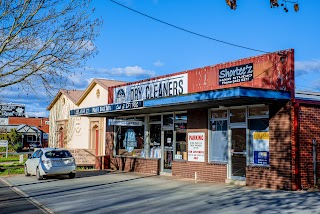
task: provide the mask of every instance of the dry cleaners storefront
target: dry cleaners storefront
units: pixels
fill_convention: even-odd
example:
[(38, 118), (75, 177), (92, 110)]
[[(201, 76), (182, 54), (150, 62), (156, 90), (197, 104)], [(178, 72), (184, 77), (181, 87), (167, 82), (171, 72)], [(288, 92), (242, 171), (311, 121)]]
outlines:
[[(202, 180), (223, 182), (234, 181), (245, 181), (247, 185), (254, 186), (261, 181), (261, 172), (271, 188), (281, 182), (282, 188), (290, 189), (292, 185), (291, 153), (288, 152), (293, 134), (291, 128), (291, 103), (294, 93), (294, 68), (293, 49), (283, 51), (192, 70), (116, 86), (109, 88), (108, 105), (71, 110), (71, 116), (103, 117), (107, 118), (106, 140), (106, 153), (109, 159), (110, 167), (120, 170), (157, 174), (169, 174), (175, 176)], [(268, 176), (274, 180), (267, 181)]]

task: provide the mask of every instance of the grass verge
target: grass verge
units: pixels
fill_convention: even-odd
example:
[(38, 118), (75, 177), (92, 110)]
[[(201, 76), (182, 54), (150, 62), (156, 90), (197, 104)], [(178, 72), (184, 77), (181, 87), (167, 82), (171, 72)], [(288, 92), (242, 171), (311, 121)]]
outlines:
[(23, 164), (17, 164), (5, 165), (1, 165), (0, 163), (0, 176), (8, 176), (16, 174), (24, 174), (24, 171)]
[[(21, 155), (10, 155), (12, 154), (8, 155), (8, 157), (7, 159), (5, 155), (0, 155), (0, 163), (2, 162), (6, 162), (17, 161), (18, 163), (20, 156)], [(27, 159), (27, 157), (25, 154), (24, 156), (24, 161), (28, 160)]]

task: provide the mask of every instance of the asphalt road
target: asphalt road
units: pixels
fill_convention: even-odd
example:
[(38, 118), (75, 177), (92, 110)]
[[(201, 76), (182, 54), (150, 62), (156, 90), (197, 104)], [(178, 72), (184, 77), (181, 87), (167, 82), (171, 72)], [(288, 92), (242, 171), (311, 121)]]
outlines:
[(36, 214), (40, 213), (43, 214), (44, 212), (26, 197), (23, 195), (21, 195), (13, 190), (13, 189), (8, 187), (3, 183), (2, 183), (0, 179), (0, 213), (12, 214), (17, 213)]
[[(105, 171), (95, 172), (87, 172), (79, 173), (75, 179), (61, 178), (51, 178), (47, 180), (37, 181), (36, 177), (26, 177), (19, 175), (1, 179), (24, 193), (26, 197), (47, 213), (131, 213), (163, 213), (167, 214), (176, 213), (195, 213), (199, 214), (204, 213), (254, 213), (258, 214), (271, 213), (320, 213), (320, 192), (305, 192), (307, 191), (293, 192), (266, 190), (235, 186), (230, 185), (195, 181), (166, 176), (157, 176), (129, 173), (110, 173)], [(7, 206), (2, 205), (3, 201), (0, 201), (2, 208)]]

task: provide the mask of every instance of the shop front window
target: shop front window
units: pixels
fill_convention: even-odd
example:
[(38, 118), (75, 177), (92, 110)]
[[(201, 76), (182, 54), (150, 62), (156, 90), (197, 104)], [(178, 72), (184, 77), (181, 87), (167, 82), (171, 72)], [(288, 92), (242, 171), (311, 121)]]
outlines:
[(116, 139), (116, 147), (117, 155), (145, 157), (144, 144), (144, 126), (137, 126), (133, 127), (127, 126), (118, 126), (117, 129), (118, 129)]
[(210, 129), (211, 136), (209, 144), (209, 150), (210, 148), (209, 155), (209, 161), (226, 162), (228, 161), (228, 135), (227, 124), (227, 120), (211, 120), (211, 131)]
[(153, 115), (155, 116), (150, 116), (150, 122), (161, 122), (161, 115)]
[(230, 109), (230, 123), (242, 123), (246, 121), (246, 109), (244, 108), (240, 108), (242, 109)]
[(169, 127), (173, 126), (173, 120), (174, 122), (173, 118), (173, 114), (169, 114), (167, 115), (163, 115), (163, 126), (165, 127)]
[(267, 118), (261, 118), (259, 119), (249, 119), (250, 141), (249, 145), (250, 143), (249, 158), (250, 164), (261, 165), (269, 165), (269, 158), (270, 160), (269, 153), (269, 119)]
[(212, 111), (211, 115), (211, 119), (212, 118), (227, 119), (227, 110), (214, 110), (216, 111)]
[(254, 117), (261, 116), (259, 117), (264, 116), (268, 116), (269, 114), (269, 106), (267, 105), (263, 106), (257, 106), (249, 107), (249, 117)]

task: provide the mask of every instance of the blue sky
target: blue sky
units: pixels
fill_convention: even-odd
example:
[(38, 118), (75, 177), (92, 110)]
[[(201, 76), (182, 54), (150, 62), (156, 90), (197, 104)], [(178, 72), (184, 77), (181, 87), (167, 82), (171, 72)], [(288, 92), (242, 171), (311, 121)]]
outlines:
[[(237, 10), (232, 10), (226, 5), (225, 0), (189, 0), (185, 1), (177, 0), (117, 0), (119, 3), (158, 19), (196, 33), (227, 42), (268, 52), (272, 52), (291, 48), (295, 48), (295, 78), (297, 90), (314, 91), (320, 91), (320, 54), (319, 47), (320, 30), (318, 22), (320, 18), (320, 1), (299, 1), (300, 10), (296, 13), (293, 9), (293, 4), (287, 3), (288, 12), (286, 13), (281, 7), (270, 9), (269, 0), (256, 1), (252, 0), (238, 1)], [(193, 35), (158, 22), (133, 12), (107, 0), (93, 0), (92, 6), (96, 8), (95, 16), (103, 19), (103, 26), (100, 34), (95, 43), (99, 51), (98, 55), (88, 61), (86, 67), (77, 69), (78, 75), (73, 78), (74, 85), (66, 86), (67, 89), (85, 89), (93, 78), (102, 78), (127, 81), (134, 81), (156, 76), (173, 73), (258, 55), (262, 53), (228, 45)], [(7, 92), (5, 101), (26, 104), (26, 112), (31, 116), (48, 116), (46, 108), (51, 100), (45, 98), (43, 94), (30, 94), (27, 99), (22, 93), (18, 97), (16, 93)]]

